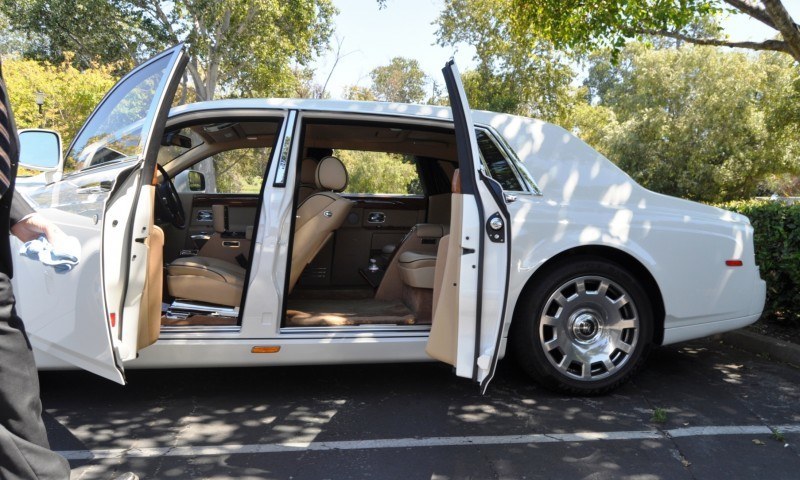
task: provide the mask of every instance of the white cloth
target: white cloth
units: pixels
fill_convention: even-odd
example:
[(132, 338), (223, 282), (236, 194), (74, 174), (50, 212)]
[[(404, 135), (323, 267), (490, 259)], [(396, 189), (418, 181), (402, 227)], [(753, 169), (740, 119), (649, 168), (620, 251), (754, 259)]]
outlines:
[(41, 261), (45, 265), (52, 266), (57, 273), (66, 273), (79, 263), (81, 254), (81, 247), (77, 238), (70, 236), (64, 236), (60, 237), (56, 245), (52, 245), (43, 234), (36, 239), (27, 242), (20, 247), (19, 253), (32, 259)]

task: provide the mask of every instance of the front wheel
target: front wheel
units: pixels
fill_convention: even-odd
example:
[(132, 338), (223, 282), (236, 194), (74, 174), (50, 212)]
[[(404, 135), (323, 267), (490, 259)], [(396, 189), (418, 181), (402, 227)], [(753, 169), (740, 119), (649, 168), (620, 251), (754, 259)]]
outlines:
[(517, 359), (524, 370), (547, 387), (575, 394), (592, 395), (608, 392), (628, 380), (644, 361), (652, 340), (653, 314), (649, 299), (633, 275), (619, 265), (594, 257), (575, 257), (572, 261), (548, 272), (524, 293), (518, 304), (513, 322), (512, 342)]

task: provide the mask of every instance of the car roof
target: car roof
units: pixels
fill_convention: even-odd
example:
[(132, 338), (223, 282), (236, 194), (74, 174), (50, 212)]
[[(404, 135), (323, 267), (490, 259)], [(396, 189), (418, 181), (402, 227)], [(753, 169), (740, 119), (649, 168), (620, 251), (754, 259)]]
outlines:
[(269, 99), (232, 99), (216, 100), (193, 103), (172, 108), (170, 112), (170, 117), (201, 111), (241, 109), (295, 110), (338, 113), (358, 113), (423, 118), (439, 120), (452, 121), (451, 109), (447, 107), (398, 103), (339, 100), (271, 98)]

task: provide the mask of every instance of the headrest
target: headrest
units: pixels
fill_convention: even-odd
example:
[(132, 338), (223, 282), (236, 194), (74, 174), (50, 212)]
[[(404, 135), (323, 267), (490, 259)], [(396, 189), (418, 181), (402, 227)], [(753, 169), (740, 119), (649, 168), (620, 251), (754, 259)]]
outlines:
[(306, 158), (301, 161), (300, 178), (300, 183), (303, 185), (315, 185), (315, 178), (317, 163), (313, 158)]
[(339, 192), (345, 189), (348, 181), (348, 177), (346, 169), (343, 163), (338, 158), (331, 156), (327, 156), (322, 159), (317, 166), (316, 171), (315, 181), (317, 188)]

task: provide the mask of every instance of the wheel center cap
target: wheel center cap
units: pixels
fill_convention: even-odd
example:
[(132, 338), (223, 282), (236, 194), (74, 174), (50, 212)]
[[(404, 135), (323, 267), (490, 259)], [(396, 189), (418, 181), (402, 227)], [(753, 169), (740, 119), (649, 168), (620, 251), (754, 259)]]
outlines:
[(591, 342), (596, 339), (600, 331), (601, 327), (599, 318), (594, 314), (590, 312), (582, 312), (575, 316), (572, 322), (572, 332), (575, 339), (580, 342), (587, 343)]

